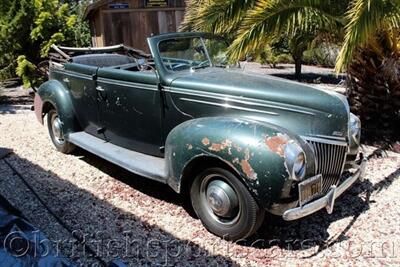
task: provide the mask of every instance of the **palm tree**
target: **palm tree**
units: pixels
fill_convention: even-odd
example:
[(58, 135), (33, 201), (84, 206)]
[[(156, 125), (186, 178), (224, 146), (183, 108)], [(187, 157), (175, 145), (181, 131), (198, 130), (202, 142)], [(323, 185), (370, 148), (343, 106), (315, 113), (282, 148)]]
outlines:
[(400, 134), (397, 128), (400, 122), (400, 1), (382, 0), (378, 1), (354, 0), (345, 16), (347, 22), (345, 39), (336, 65), (337, 71), (347, 67), (349, 87), (347, 91), (352, 111), (361, 117), (364, 127), (364, 137), (374, 141), (383, 142), (400, 140)]
[(303, 52), (313, 43), (317, 40), (323, 40), (322, 36), (342, 35), (341, 30), (344, 25), (340, 15), (344, 13), (346, 5), (327, 0), (252, 0), (190, 0), (182, 29), (210, 32), (232, 38), (233, 42), (230, 48), (230, 56), (232, 60), (237, 60), (252, 52), (259, 50), (266, 43), (274, 42), (284, 35), (289, 39), (289, 48), (295, 62), (296, 78), (300, 79)]
[[(317, 37), (326, 35), (335, 36), (344, 41), (336, 65), (336, 71), (347, 70), (350, 83), (349, 96), (353, 111), (359, 115), (367, 128), (381, 128), (389, 137), (393, 132), (399, 139), (399, 134), (389, 128), (399, 125), (400, 71), (400, 57), (399, 53), (400, 45), (399, 33), (400, 25), (400, 0), (350, 0), (344, 1), (322, 0), (190, 0), (182, 29), (190, 29), (211, 32), (229, 37), (233, 40), (229, 50), (230, 59), (236, 60), (253, 51), (284, 34), (294, 37), (299, 35)], [(302, 60), (297, 59), (297, 71)], [(377, 127), (378, 123), (383, 123), (381, 127)], [(314, 38), (306, 38), (308, 42)]]

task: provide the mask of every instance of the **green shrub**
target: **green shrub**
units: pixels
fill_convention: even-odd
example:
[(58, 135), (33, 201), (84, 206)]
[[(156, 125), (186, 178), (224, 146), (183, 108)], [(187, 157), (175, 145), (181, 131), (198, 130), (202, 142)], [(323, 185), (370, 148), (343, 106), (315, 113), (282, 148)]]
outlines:
[(267, 64), (274, 68), (275, 68), (277, 64), (282, 64), (293, 63), (293, 59), (291, 55), (288, 53), (283, 53), (281, 49), (277, 49), (272, 47), (268, 45), (266, 45), (266, 46), (259, 50), (255, 52), (255, 61), (263, 65)]
[(7, 2), (0, 6), (0, 80), (15, 77), (15, 75), (21, 77), (25, 86), (37, 86), (42, 80), (35, 75), (37, 64), (47, 58), (51, 45), (57, 43), (69, 46), (86, 46), (90, 44), (89, 26), (82, 19), (83, 4), (89, 1), (78, 1), (70, 6), (62, 0), (3, 0)]
[(303, 53), (303, 62), (308, 65), (316, 65), (326, 67), (334, 67), (339, 50), (337, 46), (325, 44), (322, 44), (318, 46), (307, 50)]

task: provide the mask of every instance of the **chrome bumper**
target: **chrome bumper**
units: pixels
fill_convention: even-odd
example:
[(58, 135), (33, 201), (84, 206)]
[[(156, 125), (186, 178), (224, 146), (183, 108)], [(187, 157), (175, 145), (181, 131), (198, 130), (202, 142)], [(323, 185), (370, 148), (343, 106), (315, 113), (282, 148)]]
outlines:
[(309, 215), (321, 209), (326, 208), (328, 215), (332, 213), (334, 205), (336, 199), (349, 188), (353, 184), (359, 179), (361, 180), (364, 174), (365, 169), (367, 161), (367, 158), (363, 157), (360, 164), (355, 172), (338, 186), (332, 186), (329, 192), (324, 196), (303, 206), (290, 209), (284, 212), (283, 219), (287, 221), (295, 220)]

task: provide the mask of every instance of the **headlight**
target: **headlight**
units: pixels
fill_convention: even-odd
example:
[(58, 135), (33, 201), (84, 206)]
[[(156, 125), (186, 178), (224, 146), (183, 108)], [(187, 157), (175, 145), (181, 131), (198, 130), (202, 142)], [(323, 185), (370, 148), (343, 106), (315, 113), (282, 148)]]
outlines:
[(349, 126), (349, 136), (352, 140), (350, 141), (356, 142), (354, 143), (358, 144), (360, 143), (361, 127), (361, 122), (359, 118), (355, 115), (352, 113), (350, 113)]
[(285, 149), (285, 153), (286, 165), (291, 175), (292, 179), (298, 181), (303, 179), (305, 175), (306, 171), (306, 157), (304, 152), (301, 147), (297, 144), (293, 142), (289, 142), (286, 146)]

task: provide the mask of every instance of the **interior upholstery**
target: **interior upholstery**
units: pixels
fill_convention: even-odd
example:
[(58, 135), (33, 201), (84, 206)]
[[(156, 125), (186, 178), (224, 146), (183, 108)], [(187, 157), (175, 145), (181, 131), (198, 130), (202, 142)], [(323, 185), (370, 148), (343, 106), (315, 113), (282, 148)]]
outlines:
[(75, 63), (99, 67), (108, 67), (128, 64), (133, 63), (135, 63), (134, 59), (131, 57), (123, 55), (115, 54), (91, 54), (89, 55), (83, 55), (77, 56), (72, 58), (72, 62)]

